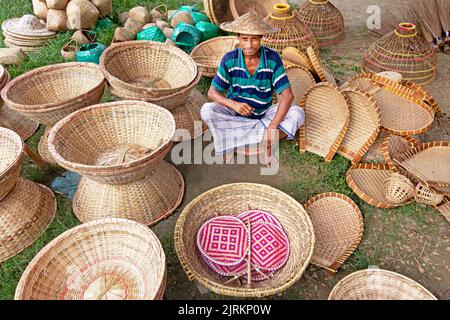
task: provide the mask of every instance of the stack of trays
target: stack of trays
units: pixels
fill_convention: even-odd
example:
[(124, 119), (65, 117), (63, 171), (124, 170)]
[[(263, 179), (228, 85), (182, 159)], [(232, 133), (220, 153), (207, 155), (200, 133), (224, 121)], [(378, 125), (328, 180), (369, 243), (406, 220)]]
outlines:
[(7, 20), (2, 23), (2, 31), (5, 38), (4, 42), (7, 47), (14, 48), (18, 48), (25, 52), (31, 52), (39, 50), (39, 48), (47, 43), (47, 41), (56, 37), (56, 32), (50, 31), (47, 29), (45, 23), (41, 21), (36, 17), (32, 15), (25, 15), (20, 18), (15, 18)]

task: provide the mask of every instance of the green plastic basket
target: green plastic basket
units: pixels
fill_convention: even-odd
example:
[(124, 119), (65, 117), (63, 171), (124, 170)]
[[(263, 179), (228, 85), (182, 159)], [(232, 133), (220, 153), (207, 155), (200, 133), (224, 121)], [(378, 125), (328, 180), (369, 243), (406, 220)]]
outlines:
[(157, 27), (156, 26), (152, 26), (144, 29), (137, 34), (137, 40), (146, 40), (160, 42), (165, 42), (167, 38), (166, 37), (162, 31)]
[(201, 41), (205, 41), (216, 37), (219, 35), (219, 27), (216, 25), (212, 23), (203, 21), (199, 21), (195, 26), (195, 28), (199, 30), (201, 33)]
[(198, 12), (192, 12), (191, 15), (193, 19), (195, 26), (198, 22), (202, 21), (206, 22), (210, 22), (210, 20), (205, 14)]
[(172, 40), (176, 43), (185, 44), (185, 45), (194, 47), (201, 42), (202, 36), (201, 32), (196, 28), (193, 26), (184, 23), (180, 23), (174, 30), (172, 37)]
[(181, 6), (178, 10), (179, 11), (183, 11), (191, 13), (200, 11), (194, 6), (185, 5)]

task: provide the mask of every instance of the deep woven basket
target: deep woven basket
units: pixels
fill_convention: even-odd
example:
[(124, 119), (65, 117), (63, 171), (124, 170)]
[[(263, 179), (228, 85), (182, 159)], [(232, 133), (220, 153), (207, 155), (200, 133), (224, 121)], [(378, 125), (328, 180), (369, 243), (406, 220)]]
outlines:
[[(310, 260), (313, 252), (315, 239), (312, 223), (303, 207), (295, 200), (281, 191), (265, 185), (241, 183), (220, 186), (201, 195), (188, 204), (180, 215), (175, 228), (175, 248), (179, 259), (190, 281), (196, 281), (205, 287), (216, 293), (236, 297), (263, 297), (280, 293), (286, 290), (300, 279)], [(289, 239), (291, 247), (290, 257), (286, 265), (269, 279), (262, 282), (253, 283), (249, 285), (240, 286), (234, 282), (225, 285), (227, 279), (211, 271), (202, 258), (196, 244), (196, 235), (201, 225), (218, 214), (224, 215), (242, 212), (250, 208), (269, 211), (280, 221)]]
[(3, 101), (0, 97), (0, 126), (7, 128), (15, 132), (25, 141), (35, 133), (39, 126), (39, 123), (33, 121), (28, 118), (17, 112), (12, 110), (4, 105)]
[[(80, 110), (63, 119), (52, 128), (49, 137), (49, 149), (52, 156), (60, 166), (102, 183), (111, 184), (124, 184), (140, 180), (152, 170), (152, 164), (162, 161), (172, 145), (171, 139), (175, 131), (175, 122), (173, 116), (168, 110), (150, 103), (134, 101), (121, 101), (96, 105)], [(136, 145), (149, 149), (145, 155), (133, 161), (111, 165), (97, 165), (97, 159), (103, 154), (116, 151), (119, 146), (129, 146)]]
[(414, 197), (414, 184), (406, 177), (402, 175), (397, 173), (393, 173), (390, 177), (385, 180), (384, 185), (384, 190), (386, 198), (390, 202), (398, 204), (402, 204), (406, 203)]
[(345, 37), (344, 20), (340, 11), (328, 0), (308, 0), (303, 3), (296, 12), (297, 17), (306, 25), (307, 25), (314, 34), (320, 46), (327, 46), (338, 43)]
[(241, 16), (245, 14), (250, 11), (255, 11), (260, 17), (265, 18), (270, 14), (276, 4), (286, 4), (288, 0), (250, 0), (244, 1), (234, 0), (230, 0), (230, 7), (234, 20), (238, 19)]
[(414, 200), (418, 203), (432, 206), (436, 206), (443, 202), (444, 198), (444, 195), (437, 192), (421, 183), (418, 183), (415, 189), (414, 198)]
[(201, 44), (195, 47), (191, 53), (191, 57), (193, 58), (197, 65), (202, 76), (209, 77), (214, 77), (217, 71), (219, 65), (223, 57), (226, 53), (235, 49), (239, 42), (237, 37), (233, 36), (226, 36), (222, 37), (217, 37), (201, 43)]
[(78, 226), (65, 232), (46, 245), (29, 264), (22, 276), (16, 289), (15, 299), (19, 300), (150, 300), (162, 298), (164, 290), (166, 273), (166, 258), (161, 243), (153, 232), (143, 225), (126, 219), (104, 219)]
[(378, 269), (368, 269), (352, 273), (344, 278), (335, 285), (329, 296), (329, 300), (438, 300), (430, 292), (418, 283), (413, 280), (402, 275), (391, 271)]
[[(198, 72), (198, 68), (194, 61), (189, 55), (178, 48), (173, 46), (168, 46), (162, 43), (150, 41), (129, 41), (115, 44), (106, 49), (100, 60), (100, 65), (105, 76), (110, 85), (114, 87), (123, 89), (140, 94), (144, 94), (152, 98), (160, 98), (177, 92), (187, 87), (196, 79)], [(164, 87), (160, 82), (165, 82)]]
[(24, 144), (19, 135), (12, 131), (12, 130), (0, 127), (0, 201), (13, 189), (20, 174), (21, 167), (24, 156)]
[(233, 17), (229, 3), (229, 0), (203, 0), (204, 8), (205, 8), (205, 12), (210, 19), (214, 24), (219, 25), (224, 22), (234, 21)]
[(47, 66), (35, 69), (20, 76), (9, 82), (1, 93), (3, 99), (8, 107), (15, 111), (20, 113), (33, 120), (48, 125), (52, 125), (69, 114), (77, 110), (99, 102), (103, 94), (103, 91), (106, 83), (99, 67), (94, 64), (88, 63), (80, 63), (72, 62)]

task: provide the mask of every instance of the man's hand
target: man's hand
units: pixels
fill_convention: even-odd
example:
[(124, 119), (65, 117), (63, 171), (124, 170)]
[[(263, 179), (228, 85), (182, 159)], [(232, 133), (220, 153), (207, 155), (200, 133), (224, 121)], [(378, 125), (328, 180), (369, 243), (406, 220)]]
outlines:
[(251, 107), (247, 104), (234, 101), (232, 105), (232, 109), (239, 114), (243, 116), (250, 116), (252, 111), (255, 109)]
[(271, 125), (265, 130), (265, 132), (263, 140), (263, 146), (264, 146), (267, 158), (270, 159), (272, 155), (272, 146), (278, 141), (279, 137), (279, 133), (277, 128)]

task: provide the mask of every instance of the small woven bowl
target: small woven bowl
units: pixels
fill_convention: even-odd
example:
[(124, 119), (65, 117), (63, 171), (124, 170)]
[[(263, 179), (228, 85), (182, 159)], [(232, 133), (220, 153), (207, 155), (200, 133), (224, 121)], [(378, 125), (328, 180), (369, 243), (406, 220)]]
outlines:
[(415, 189), (414, 200), (418, 203), (432, 206), (436, 206), (443, 202), (444, 198), (444, 195), (437, 192), (421, 183), (418, 183)]
[(393, 173), (389, 178), (385, 180), (384, 185), (384, 190), (387, 201), (397, 204), (403, 204), (407, 202), (414, 197), (414, 184), (406, 177), (398, 173)]
[[(58, 164), (68, 170), (76, 172), (100, 183), (113, 184), (125, 184), (137, 181), (147, 176), (153, 169), (152, 165), (160, 162), (169, 151), (172, 144), (171, 139), (175, 131), (175, 121), (172, 114), (167, 110), (159, 106), (145, 102), (133, 101), (122, 101), (95, 105), (75, 112), (57, 123), (52, 129), (49, 136), (49, 151)], [(145, 153), (140, 155), (137, 159), (110, 165), (99, 165), (98, 159), (105, 155), (118, 152), (130, 146), (137, 146), (148, 149)]]
[(20, 174), (21, 166), (24, 156), (24, 144), (20, 136), (10, 129), (0, 127), (0, 201), (13, 189)]
[(144, 225), (125, 219), (116, 219), (112, 218), (98, 220), (80, 225), (61, 234), (42, 249), (30, 263), (23, 274), (16, 289), (15, 300), (144, 300), (161, 299), (164, 293), (166, 272), (166, 258), (161, 243), (153, 232)]
[[(265, 185), (245, 183), (237, 183), (217, 187), (197, 197), (185, 207), (176, 224), (175, 231), (175, 248), (179, 259), (190, 281), (196, 281), (205, 287), (219, 294), (236, 297), (263, 297), (280, 293), (286, 290), (299, 280), (308, 265), (313, 253), (315, 239), (313, 227), (310, 219), (302, 205), (286, 194), (274, 188)], [(196, 236), (199, 229), (205, 222), (218, 214), (222, 215), (238, 213), (249, 210), (249, 208), (267, 211), (274, 215), (282, 225), (289, 239), (291, 251), (287, 264), (269, 279), (261, 282), (240, 286), (235, 281), (225, 284), (229, 278), (222, 277), (214, 272), (205, 264), (197, 247)]]

